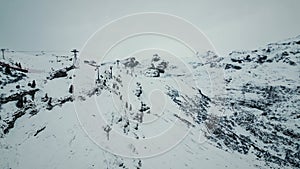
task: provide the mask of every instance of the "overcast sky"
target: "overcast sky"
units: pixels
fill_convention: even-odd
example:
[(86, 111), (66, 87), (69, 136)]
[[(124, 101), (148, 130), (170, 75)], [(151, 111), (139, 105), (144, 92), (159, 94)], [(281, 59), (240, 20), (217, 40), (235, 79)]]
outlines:
[(212, 42), (220, 54), (226, 54), (233, 50), (240, 49), (253, 49), (268, 43), (300, 35), (300, 15), (299, 11), (300, 7), (300, 0), (246, 0), (186, 0), (182, 1), (170, 0), (153, 0), (149, 1), (135, 0), (74, 0), (70, 1), (64, 0), (50, 0), (46, 1), (36, 0), (0, 0), (0, 47), (18, 50), (68, 50), (75, 48), (80, 49), (91, 35), (102, 26), (107, 23), (122, 16), (139, 12), (161, 12), (168, 13), (182, 17), (191, 22), (204, 32)]

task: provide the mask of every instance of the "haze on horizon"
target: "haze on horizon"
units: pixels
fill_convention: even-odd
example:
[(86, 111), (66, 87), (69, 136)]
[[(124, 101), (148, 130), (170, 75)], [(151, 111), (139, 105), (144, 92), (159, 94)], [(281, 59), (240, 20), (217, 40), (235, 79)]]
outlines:
[(255, 0), (249, 1), (231, 0), (218, 2), (217, 0), (205, 0), (177, 1), (167, 0), (162, 2), (157, 0), (142, 2), (137, 0), (119, 1), (94, 0), (88, 1), (75, 0), (71, 2), (67, 1), (54, 0), (48, 1), (30, 0), (26, 1), (8, 0), (3, 0), (0, 4), (0, 19), (1, 23), (0, 32), (0, 48), (7, 48), (15, 50), (63, 50), (68, 51), (73, 48), (81, 49), (90, 36), (102, 26), (117, 18), (134, 13), (143, 12), (161, 12), (176, 15), (186, 19), (203, 31), (212, 42), (220, 54), (224, 55), (233, 50), (248, 49), (253, 49), (269, 43), (300, 35), (299, 9), (300, 5), (300, 1), (294, 0), (288, 0), (284, 1), (278, 0)]

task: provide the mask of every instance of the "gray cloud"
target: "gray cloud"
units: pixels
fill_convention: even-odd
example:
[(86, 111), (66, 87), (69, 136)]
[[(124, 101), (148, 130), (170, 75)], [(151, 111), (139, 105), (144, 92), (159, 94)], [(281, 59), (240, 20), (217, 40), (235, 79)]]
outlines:
[(224, 54), (235, 49), (251, 49), (265, 44), (269, 42), (275, 41), (294, 36), (300, 34), (299, 14), (297, 11), (300, 6), (300, 1), (294, 0), (288, 0), (284, 1), (278, 0), (254, 0), (250, 1), (230, 0), (225, 1), (205, 0), (176, 1), (172, 0), (160, 1), (156, 0), (146, 1), (129, 0), (125, 1), (118, 1), (114, 0), (110, 1), (84, 1), (77, 0), (71, 1), (53, 0), (49, 1), (29, 0), (25, 1), (17, 0), (2, 0), (0, 7), (0, 19), (1, 23), (0, 32), (0, 47), (5, 47), (18, 50), (68, 50), (75, 47), (80, 49), (87, 39), (100, 27), (112, 20), (128, 14), (140, 12), (161, 12), (168, 13), (180, 16), (190, 21), (201, 29), (213, 43), (219, 53)]

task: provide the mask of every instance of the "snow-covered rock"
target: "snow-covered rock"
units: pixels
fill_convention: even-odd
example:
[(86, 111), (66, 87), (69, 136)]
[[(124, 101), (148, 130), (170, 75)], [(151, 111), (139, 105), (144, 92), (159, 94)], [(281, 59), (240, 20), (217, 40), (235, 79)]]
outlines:
[[(77, 67), (73, 66), (71, 56), (44, 52), (32, 55), (10, 51), (6, 51), (6, 60), (1, 60), (1, 63), (13, 65), (20, 62), (27, 73), (12, 69), (8, 74), (4, 67), (0, 67), (0, 168), (134, 168), (138, 169), (157, 168), (300, 168), (300, 111), (300, 36), (279, 42), (251, 51), (233, 51), (227, 56), (220, 56), (210, 51), (192, 58), (182, 58), (182, 62), (178, 60), (166, 58), (161, 53), (154, 53), (146, 59), (131, 57), (126, 59), (104, 63), (92, 61), (79, 62)], [(170, 134), (165, 139), (158, 139), (165, 134)], [(131, 156), (127, 158), (123, 153), (128, 151)], [(125, 138), (132, 139), (133, 144), (129, 144)], [(36, 86), (29, 85), (35, 79)], [(68, 92), (72, 84), (74, 92)], [(155, 157), (145, 159), (149, 154)], [(147, 140), (153, 139), (150, 145)], [(100, 118), (105, 120), (99, 123)], [(186, 67), (181, 63), (186, 62)]]

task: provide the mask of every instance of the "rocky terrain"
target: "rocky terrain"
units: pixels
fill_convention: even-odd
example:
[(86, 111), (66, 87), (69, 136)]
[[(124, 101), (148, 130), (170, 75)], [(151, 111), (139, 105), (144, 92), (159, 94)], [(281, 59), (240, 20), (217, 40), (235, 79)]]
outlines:
[[(155, 168), (300, 168), (300, 85), (300, 36), (279, 42), (269, 44), (264, 47), (250, 51), (235, 51), (226, 56), (219, 56), (211, 51), (191, 57), (185, 57), (181, 60), (171, 58), (164, 53), (154, 53), (144, 58), (136, 56), (98, 64), (92, 60), (79, 60), (77, 65), (73, 63), (72, 56), (55, 54), (42, 52), (34, 55), (15, 52), (11, 50), (6, 51), (6, 58), (1, 60), (0, 75), (1, 96), (0, 101), (0, 168), (126, 168), (130, 169)], [(166, 147), (155, 142), (151, 145), (145, 144), (141, 150), (138, 144), (129, 146), (128, 151), (133, 158), (121, 156), (113, 154), (107, 147), (113, 150), (126, 145), (126, 141), (119, 141), (114, 132), (141, 142), (166, 131), (174, 124), (189, 132), (172, 149), (157, 156), (145, 158), (149, 149), (158, 154)], [(105, 147), (94, 143), (98, 133), (103, 133)], [(220, 77), (222, 84), (209, 84)], [(104, 118), (106, 123), (96, 122), (100, 117)], [(95, 102), (99, 108), (92, 108)], [(212, 93), (212, 85), (217, 87)], [(199, 142), (199, 134), (204, 137)], [(101, 117), (95, 110), (100, 110)], [(189, 66), (184, 68), (182, 62)], [(175, 161), (170, 163), (165, 161)]]

